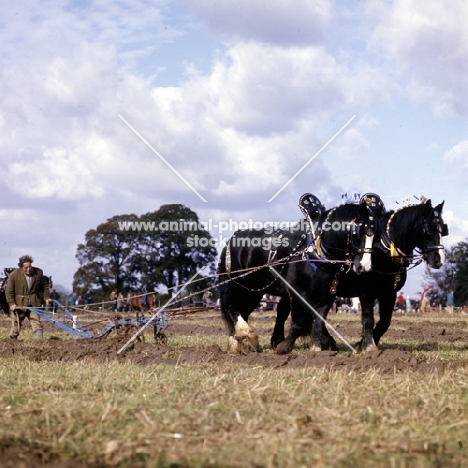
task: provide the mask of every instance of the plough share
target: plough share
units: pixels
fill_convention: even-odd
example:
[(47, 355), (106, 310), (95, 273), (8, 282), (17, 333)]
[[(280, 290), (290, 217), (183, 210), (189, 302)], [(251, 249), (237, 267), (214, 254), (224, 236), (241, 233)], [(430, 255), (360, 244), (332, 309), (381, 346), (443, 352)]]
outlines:
[(40, 318), (77, 337), (87, 339), (92, 339), (105, 338), (113, 331), (126, 335), (133, 330), (135, 331), (144, 326), (149, 325), (154, 326), (154, 337), (156, 342), (165, 344), (167, 340), (165, 334), (160, 330), (168, 328), (168, 318), (166, 312), (162, 311), (152, 318), (147, 318), (142, 315), (135, 319), (129, 318), (124, 318), (119, 314), (114, 314), (111, 319), (102, 330), (96, 333), (90, 330), (81, 324), (76, 315), (74, 315), (65, 307), (56, 300), (54, 300), (53, 310), (38, 309), (33, 307), (24, 307), (28, 310), (37, 314)]

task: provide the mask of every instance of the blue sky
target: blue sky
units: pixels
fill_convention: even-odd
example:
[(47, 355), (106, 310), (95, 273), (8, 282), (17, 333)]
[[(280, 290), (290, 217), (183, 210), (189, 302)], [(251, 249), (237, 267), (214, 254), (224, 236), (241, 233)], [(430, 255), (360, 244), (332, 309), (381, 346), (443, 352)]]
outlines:
[[(74, 255), (86, 232), (116, 214), (152, 212), (164, 203), (182, 203), (197, 212), (202, 220), (293, 220), (301, 217), (296, 202), (304, 192), (314, 192), (329, 207), (341, 202), (342, 192), (379, 192), (388, 208), (394, 208), (405, 196), (424, 195), (437, 204), (445, 200), (444, 215), (451, 233), (444, 243), (450, 245), (468, 238), (467, 178), (468, 174), (468, 4), (461, 0), (452, 1), (449, 9), (435, 0), (337, 2), (329, 0), (286, 0), (74, 1), (1, 2), (0, 35), (0, 159), (2, 204), (0, 212), (2, 227), (0, 267), (15, 266), (20, 255), (27, 253), (60, 284), (69, 289), (78, 264)], [(357, 117), (269, 204), (268, 200), (353, 116)], [(203, 202), (118, 116), (125, 118), (207, 201)], [(421, 289), (423, 266), (411, 271), (405, 293), (415, 296)]]

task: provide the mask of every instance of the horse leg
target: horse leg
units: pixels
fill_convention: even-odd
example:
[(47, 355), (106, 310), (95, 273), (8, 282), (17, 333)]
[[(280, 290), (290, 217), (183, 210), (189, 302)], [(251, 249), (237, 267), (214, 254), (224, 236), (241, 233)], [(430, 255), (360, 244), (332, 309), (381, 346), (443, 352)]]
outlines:
[(282, 297), (277, 306), (277, 312), (275, 324), (273, 332), (270, 341), (272, 349), (276, 349), (279, 344), (280, 343), (285, 340), (284, 327), (286, 321), (290, 313), (291, 305), (290, 297), (287, 295)]
[(251, 330), (248, 324), (248, 318), (250, 314), (254, 309), (259, 300), (258, 294), (254, 294), (244, 291), (241, 294), (238, 290), (233, 294), (232, 285), (226, 285), (220, 289), (220, 299), (221, 311), (228, 330), (228, 353), (231, 354), (247, 353), (252, 350), (257, 352), (261, 350), (259, 343), (258, 335)]
[(301, 328), (292, 323), (290, 331), (287, 337), (277, 345), (276, 349), (276, 353), (280, 355), (288, 354), (292, 351), (294, 344), (298, 337), (303, 335)]
[(284, 354), (288, 354), (292, 351), (295, 341), (301, 336), (305, 336), (310, 334), (313, 319), (311, 310), (300, 299), (293, 297), (291, 299), (291, 325), (289, 333), (287, 337), (276, 346), (276, 353), (281, 355)]
[(362, 320), (362, 340), (360, 344), (360, 350), (364, 353), (374, 351), (378, 349), (374, 340), (374, 297), (369, 298), (365, 296), (361, 296), (360, 299), (362, 311), (361, 322)]
[(383, 336), (390, 326), (393, 312), (393, 308), (395, 303), (396, 297), (396, 293), (388, 297), (384, 298), (379, 298), (379, 308), (380, 318), (377, 324), (374, 329), (373, 334), (374, 341), (377, 346), (382, 336)]
[(322, 351), (329, 350), (334, 351), (338, 351), (338, 348), (335, 340), (330, 334), (327, 327), (326, 326), (324, 322), (322, 325), (323, 327), (322, 332), (321, 345), (321, 349)]
[[(314, 315), (314, 319), (312, 328), (311, 333), (311, 351), (318, 352), (326, 349), (332, 344), (328, 342), (328, 338), (331, 338), (326, 327), (325, 321), (329, 311), (333, 303), (334, 298), (327, 298), (323, 299), (325, 303), (319, 304), (315, 309), (313, 313)], [(327, 330), (325, 336), (324, 334), (324, 330)]]

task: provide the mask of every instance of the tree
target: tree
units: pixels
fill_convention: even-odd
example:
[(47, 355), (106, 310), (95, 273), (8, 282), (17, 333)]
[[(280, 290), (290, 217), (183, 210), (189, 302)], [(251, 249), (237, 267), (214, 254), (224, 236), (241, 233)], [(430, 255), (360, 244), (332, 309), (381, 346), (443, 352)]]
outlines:
[[(145, 230), (140, 233), (138, 251), (138, 269), (141, 274), (142, 284), (149, 286), (163, 285), (170, 290), (176, 290), (181, 285), (185, 283), (198, 271), (205, 266), (210, 266), (210, 273), (214, 273), (214, 263), (217, 253), (212, 237), (201, 224), (197, 214), (184, 205), (178, 204), (168, 204), (160, 207), (157, 211), (144, 214), (140, 219), (149, 225), (154, 225), (158, 230)], [(201, 286), (198, 281), (189, 289), (193, 291), (200, 290)]]
[(96, 228), (88, 231), (85, 236), (85, 244), (78, 244), (76, 257), (81, 265), (74, 276), (73, 289), (82, 293), (88, 289), (102, 291), (102, 299), (107, 299), (112, 290), (121, 291), (134, 288), (138, 281), (138, 275), (134, 257), (138, 241), (138, 232), (122, 229), (120, 223), (137, 222), (139, 217), (133, 215), (126, 215), (114, 216)]
[[(210, 234), (201, 226), (197, 214), (182, 204), (162, 205), (157, 211), (140, 216), (132, 215), (114, 216), (96, 228), (88, 231), (85, 236), (85, 243), (78, 245), (76, 256), (80, 265), (74, 276), (73, 287), (77, 293), (82, 294), (88, 289), (93, 290), (97, 299), (107, 299), (112, 290), (123, 291), (141, 291), (144, 287), (149, 291), (155, 291), (160, 286), (164, 286), (170, 290), (175, 290), (188, 281), (197, 271), (206, 266), (210, 266), (210, 273), (214, 273), (214, 264), (217, 252)], [(209, 285), (211, 280), (207, 278), (204, 282), (195, 282), (188, 290), (197, 291)]]
[(468, 243), (462, 241), (446, 249), (445, 254), (445, 263), (440, 270), (431, 270), (427, 268), (424, 275), (426, 283), (433, 288), (428, 293), (431, 300), (439, 304), (445, 305), (447, 293), (451, 290), (454, 290), (455, 303), (458, 307), (468, 303)]

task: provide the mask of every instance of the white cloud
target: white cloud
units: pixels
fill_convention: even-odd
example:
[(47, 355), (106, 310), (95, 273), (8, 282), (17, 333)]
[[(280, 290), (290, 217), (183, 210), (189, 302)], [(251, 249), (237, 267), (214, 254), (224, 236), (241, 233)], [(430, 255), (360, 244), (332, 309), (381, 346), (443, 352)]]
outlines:
[[(367, 38), (355, 31), (364, 19), (351, 17), (343, 29), (332, 2), (287, 1), (183, 1), (179, 2), (140, 0), (78, 2), (73, 4), (63, 1), (48, 0), (6, 5), (0, 20), (0, 166), (5, 205), (9, 207), (3, 219), (10, 219), (11, 232), (20, 231), (22, 236), (9, 236), (7, 241), (15, 254), (29, 244), (44, 251), (50, 241), (68, 256), (85, 232), (113, 215), (132, 212), (138, 214), (158, 208), (163, 203), (184, 203), (202, 214), (212, 212), (224, 219), (252, 216), (275, 219), (300, 217), (296, 204), (302, 192), (314, 192), (329, 206), (340, 201), (340, 192), (364, 188), (380, 192), (399, 161), (376, 176), (382, 164), (376, 155), (374, 129), (384, 136), (385, 119), (375, 106), (389, 103), (409, 72), (416, 86), (424, 77), (427, 63), (418, 58), (413, 69), (411, 54), (423, 49), (423, 39), (408, 43), (414, 51), (406, 53), (401, 38), (392, 36), (385, 46), (386, 58), (360, 50)], [(423, 22), (418, 16), (413, 22), (400, 21), (398, 12), (405, 9), (398, 1), (387, 11), (378, 13), (378, 35), (390, 28), (409, 34), (421, 30)], [(269, 205), (266, 201), (354, 114), (358, 118)], [(117, 117), (119, 113), (209, 201), (205, 204)], [(428, 99), (437, 88), (438, 96), (452, 90), (437, 83), (443, 72), (428, 70), (427, 96), (420, 90), (420, 98)], [(201, 22), (210, 26), (211, 32), (202, 31), (191, 44), (197, 25), (180, 5), (192, 7)], [(168, 68), (180, 70), (176, 78), (162, 85), (157, 72)], [(27, 220), (34, 220), (34, 232), (41, 239), (31, 242)], [(210, 37), (213, 43), (196, 42), (205, 33), (207, 37), (221, 30), (224, 35)], [(395, 82), (394, 64), (399, 64), (400, 82)], [(462, 164), (467, 158), (455, 161), (447, 157), (448, 164)], [(440, 146), (447, 145), (438, 135)]]
[(306, 0), (295, 0), (293, 4), (284, 0), (238, 0), (234, 2), (227, 0), (186, 0), (180, 2), (190, 6), (193, 12), (207, 25), (213, 30), (230, 38), (239, 38), (244, 41), (254, 40), (267, 43), (288, 45), (317, 43), (323, 39), (324, 30), (332, 15), (332, 3), (328, 0), (317, 0), (313, 2)]
[(430, 104), (438, 115), (453, 113), (467, 116), (468, 112), (468, 82), (466, 78), (468, 71), (468, 30), (466, 26), (468, 19), (468, 3), (464, 0), (455, 0), (448, 5), (436, 0), (396, 0), (390, 4), (382, 2), (371, 2), (375, 17), (378, 21), (373, 40), (392, 59), (397, 69), (410, 77), (408, 92), (416, 99)]
[(468, 170), (468, 140), (462, 140), (457, 144), (453, 146), (450, 150), (444, 153), (444, 160), (451, 170), (455, 172), (458, 176), (466, 177)]
[(449, 236), (443, 239), (443, 243), (447, 246), (451, 246), (463, 241), (466, 242), (468, 235), (468, 220), (460, 217), (456, 215), (454, 211), (450, 210), (444, 210), (443, 215), (444, 222), (448, 224), (449, 230)]

